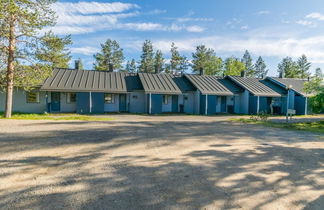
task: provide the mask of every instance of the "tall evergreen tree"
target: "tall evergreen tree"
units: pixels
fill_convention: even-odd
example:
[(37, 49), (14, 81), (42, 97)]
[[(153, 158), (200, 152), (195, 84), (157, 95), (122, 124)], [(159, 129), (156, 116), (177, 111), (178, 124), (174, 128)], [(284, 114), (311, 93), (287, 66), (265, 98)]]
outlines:
[(265, 77), (267, 75), (268, 71), (266, 68), (267, 68), (265, 63), (261, 56), (259, 56), (254, 66), (255, 74), (256, 77), (259, 78)]
[(4, 60), (2, 65), (6, 65), (6, 76), (4, 80), (6, 92), (5, 117), (10, 118), (12, 113), (13, 91), (17, 76), (28, 75), (33, 75), (28, 77), (20, 78), (22, 83), (27, 86), (34, 86), (52, 73), (53, 62), (60, 60), (61, 58), (49, 59), (51, 53), (55, 52), (55, 48), (60, 49), (65, 44), (61, 44), (66, 40), (59, 39), (51, 33), (48, 33), (43, 36), (39, 36), (39, 31), (45, 27), (55, 25), (55, 14), (51, 7), (53, 0), (0, 0), (0, 24), (1, 28), (0, 33), (0, 42), (1, 56)]
[(312, 63), (308, 62), (306, 55), (303, 54), (297, 61), (298, 71), (298, 77), (304, 79), (310, 76), (310, 74), (309, 70), (311, 66), (311, 64)]
[(233, 57), (230, 57), (225, 60), (225, 68), (224, 73), (225, 75), (234, 76), (240, 76), (242, 71), (245, 70), (245, 64), (242, 62), (237, 58)]
[(81, 58), (77, 58), (79, 59), (75, 61), (78, 62), (78, 69), (80, 70), (84, 70), (83, 62), (82, 62)]
[(163, 51), (157, 50), (155, 54), (154, 63), (154, 67), (155, 73), (160, 73), (163, 71), (164, 61), (165, 63), (162, 52)]
[(298, 78), (299, 74), (299, 69), (297, 63), (293, 61), (291, 57), (285, 57), (278, 65), (278, 72), (284, 74), (284, 77), (289, 78)]
[(135, 73), (137, 69), (136, 63), (135, 59), (130, 60), (132, 61), (127, 61), (127, 62), (126, 66), (125, 71), (131, 73)]
[(145, 40), (145, 42), (143, 43), (141, 59), (139, 67), (139, 72), (152, 73), (154, 73), (154, 54), (152, 42), (149, 40)]
[(245, 64), (245, 73), (247, 77), (255, 77), (255, 70), (252, 62), (252, 58), (248, 50), (246, 50), (244, 54), (242, 60), (241, 58), (241, 62)]
[(315, 77), (323, 79), (324, 76), (322, 71), (321, 68), (316, 68), (315, 71)]
[(176, 73), (183, 72), (187, 69), (189, 64), (186, 57), (185, 56), (181, 56), (179, 52), (177, 46), (176, 48), (175, 43), (172, 43), (171, 46), (171, 53), (170, 70), (172, 73)]
[(208, 48), (204, 45), (200, 45), (196, 47), (196, 52), (192, 54), (193, 59), (192, 62), (192, 69), (195, 73), (199, 72), (201, 68), (204, 69), (206, 75), (220, 75), (223, 69), (223, 64), (222, 60), (218, 57), (216, 55), (213, 49), (209, 48)]
[(117, 70), (122, 68), (122, 64), (124, 60), (123, 50), (120, 46), (116, 40), (113, 40), (109, 39), (103, 44), (101, 44), (101, 52), (94, 55), (94, 57), (96, 61), (94, 65), (95, 69), (97, 70), (106, 71), (113, 70)]

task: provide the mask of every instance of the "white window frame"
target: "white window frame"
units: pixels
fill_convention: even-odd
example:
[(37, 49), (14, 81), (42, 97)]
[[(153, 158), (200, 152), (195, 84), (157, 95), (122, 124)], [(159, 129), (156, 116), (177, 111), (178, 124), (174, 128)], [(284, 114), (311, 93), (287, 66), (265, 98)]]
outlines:
[(167, 95), (163, 95), (163, 99), (162, 97), (163, 101), (164, 106), (165, 105), (169, 104), (169, 99), (168, 101), (169, 96)]
[[(76, 93), (66, 93), (66, 100), (67, 104), (75, 104), (76, 102)], [(75, 96), (75, 101), (71, 101), (71, 95), (74, 94)]]
[[(115, 104), (115, 94), (107, 93), (105, 93), (104, 96), (104, 100), (105, 104)], [(111, 100), (106, 100), (106, 97), (108, 97), (108, 95), (111, 95)]]
[[(26, 92), (26, 102), (29, 104), (35, 104), (40, 103), (40, 96), (39, 92), (33, 91), (29, 92)], [(36, 98), (36, 101), (35, 102), (29, 101), (29, 94), (35, 94)]]

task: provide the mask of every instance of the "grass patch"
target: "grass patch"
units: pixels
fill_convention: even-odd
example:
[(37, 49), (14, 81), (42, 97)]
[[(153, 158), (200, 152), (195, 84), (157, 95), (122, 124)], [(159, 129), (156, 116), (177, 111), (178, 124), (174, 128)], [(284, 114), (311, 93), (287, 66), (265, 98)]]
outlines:
[(240, 119), (231, 119), (231, 121), (239, 122), (244, 123), (253, 124), (257, 124), (270, 127), (281, 128), (293, 130), (299, 130), (304, 131), (317, 132), (324, 133), (324, 120), (316, 122), (309, 122), (289, 123), (279, 123), (268, 121), (257, 121), (250, 119), (238, 118)]
[[(113, 120), (113, 118), (105, 117), (100, 117), (93, 115), (88, 115), (70, 114), (66, 114), (62, 113), (58, 114), (45, 114), (47, 113), (41, 114), (35, 114), (17, 113), (13, 113), (12, 117), (9, 119), (28, 120), (70, 120), (89, 121), (108, 121)], [(3, 113), (0, 113), (0, 119), (7, 119), (3, 117)]]

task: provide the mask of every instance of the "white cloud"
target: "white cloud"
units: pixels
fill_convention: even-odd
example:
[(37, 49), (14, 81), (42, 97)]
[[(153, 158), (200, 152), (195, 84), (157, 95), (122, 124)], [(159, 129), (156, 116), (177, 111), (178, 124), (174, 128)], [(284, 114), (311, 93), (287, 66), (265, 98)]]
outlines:
[(167, 12), (167, 10), (162, 10), (157, 9), (144, 13), (146, 15), (153, 15), (162, 14)]
[[(171, 43), (174, 42), (181, 52), (189, 53), (195, 51), (196, 46), (203, 44), (214, 49), (218, 53), (224, 53), (228, 54), (237, 53), (243, 53), (246, 49), (254, 54), (264, 56), (282, 57), (289, 56), (296, 58), (305, 53), (309, 58), (311, 62), (322, 63), (324, 64), (324, 36), (317, 36), (305, 38), (264, 38), (252, 36), (246, 38), (222, 36), (207, 36), (205, 37), (188, 39), (174, 40), (153, 40), (153, 44), (156, 48), (162, 50), (165, 54), (169, 53)], [(123, 44), (128, 48), (139, 51), (142, 45), (142, 41), (131, 41), (133, 42)]]
[(194, 26), (190, 26), (186, 27), (186, 30), (189, 32), (203, 32), (205, 29), (199, 26), (195, 25)]
[(99, 52), (99, 49), (97, 48), (91, 47), (87, 46), (89, 47), (75, 47), (70, 49), (72, 53), (86, 55), (92, 55), (97, 52)]
[(245, 30), (249, 29), (248, 25), (243, 25), (245, 26), (241, 26), (242, 31), (243, 30)]
[(176, 18), (176, 21), (179, 22), (210, 22), (215, 20), (212, 18), (195, 18), (187, 17), (184, 17), (180, 18)]
[(306, 18), (320, 20), (320, 21), (324, 21), (324, 14), (319, 13), (317, 12), (313, 12), (315, 13), (311, 13), (307, 15), (306, 14)]
[(131, 4), (118, 2), (109, 3), (89, 2), (79, 2), (75, 3), (69, 2), (58, 2), (54, 4), (53, 5), (52, 7), (58, 14), (63, 13), (75, 13), (86, 14), (107, 13), (112, 13), (123, 12), (131, 9), (138, 8), (139, 8), (139, 6), (135, 4)]
[(296, 21), (297, 24), (306, 26), (310, 25), (313, 25), (313, 22), (305, 20), (300, 20)]
[(270, 14), (270, 11), (266, 10), (262, 10), (256, 13), (259, 15), (265, 15)]

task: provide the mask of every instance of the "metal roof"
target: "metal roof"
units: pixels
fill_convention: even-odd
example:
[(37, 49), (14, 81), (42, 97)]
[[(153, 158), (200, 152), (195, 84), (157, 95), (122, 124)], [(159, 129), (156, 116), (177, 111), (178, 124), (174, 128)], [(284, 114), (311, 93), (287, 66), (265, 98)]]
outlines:
[[(79, 91), (81, 92), (85, 91), (98, 92), (125, 93), (128, 91), (127, 86), (131, 86), (129, 89), (135, 89), (140, 86), (136, 82), (136, 78), (131, 78), (132, 75), (126, 73), (120, 72), (94, 71), (92, 70), (82, 70), (60, 69), (54, 69), (52, 76), (46, 79), (41, 88), (41, 90), (52, 91), (71, 91), (75, 92)], [(131, 85), (127, 85), (126, 84), (126, 80), (131, 81)]]
[(223, 78), (217, 77), (218, 76), (204, 75), (200, 75), (188, 74), (184, 76), (203, 94), (220, 95), (233, 95), (236, 93), (241, 92), (240, 88), (231, 82)]
[(235, 76), (226, 76), (234, 82), (239, 85), (243, 88), (246, 89), (256, 96), (278, 97), (279, 97), (285, 94), (283, 90), (282, 89), (277, 87), (269, 82), (265, 81), (266, 80), (261, 80), (257, 78), (250, 78)]
[(304, 85), (308, 80), (293, 78), (284, 78), (272, 77), (268, 77), (266, 78), (281, 86), (286, 89), (290, 86), (291, 86), (291, 89), (300, 94), (304, 96), (310, 95), (306, 93), (305, 93), (304, 89)]
[(162, 74), (142, 73), (138, 73), (139, 77), (142, 84), (145, 92), (147, 93), (160, 94), (171, 94), (178, 95), (182, 93), (180, 89), (177, 85), (173, 79), (173, 76), (169, 74), (165, 74), (161, 73)]

